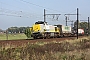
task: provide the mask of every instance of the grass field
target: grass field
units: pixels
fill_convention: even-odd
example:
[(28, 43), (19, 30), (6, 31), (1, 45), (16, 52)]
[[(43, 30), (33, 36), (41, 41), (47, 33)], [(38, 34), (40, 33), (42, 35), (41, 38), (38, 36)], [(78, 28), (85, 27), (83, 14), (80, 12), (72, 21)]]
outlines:
[(22, 34), (7, 34), (9, 35), (4, 34), (0, 34), (0, 40), (8, 40), (6, 39), (11, 40), (14, 39), (12, 40), (21, 39), (26, 39), (27, 38), (25, 34), (21, 33)]
[(22, 46), (12, 47), (9, 45), (6, 46), (8, 47), (2, 46), (0, 46), (0, 60), (90, 60), (90, 36), (88, 37), (86, 37), (73, 40), (67, 40), (60, 42), (53, 42), (53, 41), (48, 43), (40, 42), (39, 42), (32, 44), (29, 43)]

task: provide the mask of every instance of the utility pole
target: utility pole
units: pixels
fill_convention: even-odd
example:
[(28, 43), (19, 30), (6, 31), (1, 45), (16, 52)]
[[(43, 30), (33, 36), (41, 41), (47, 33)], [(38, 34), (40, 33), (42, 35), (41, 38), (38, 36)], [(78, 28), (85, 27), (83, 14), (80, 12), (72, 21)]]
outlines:
[[(77, 13), (75, 14), (63, 14), (66, 15), (77, 15), (77, 40), (78, 38), (78, 24), (79, 14), (78, 7), (77, 9)], [(66, 20), (66, 24), (67, 26), (67, 22)]]
[(56, 15), (58, 19), (59, 16), (58, 16), (57, 15), (62, 15), (60, 14), (47, 14), (46, 13), (44, 8), (44, 22), (46, 22), (46, 15), (51, 15), (55, 16)]
[(89, 16), (88, 18), (88, 36), (89, 34)]
[(44, 22), (46, 22), (46, 20), (45, 9), (44, 10)]
[(67, 16), (65, 16), (66, 24), (67, 27)]
[(79, 14), (78, 7), (77, 9), (77, 40), (78, 38), (78, 22)]

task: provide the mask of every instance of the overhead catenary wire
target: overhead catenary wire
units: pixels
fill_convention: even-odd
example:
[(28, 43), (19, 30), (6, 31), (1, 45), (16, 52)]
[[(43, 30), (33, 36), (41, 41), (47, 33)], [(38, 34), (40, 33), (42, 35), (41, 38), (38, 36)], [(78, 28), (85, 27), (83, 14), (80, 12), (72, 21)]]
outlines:
[[(31, 19), (33, 18), (29, 16), (18, 15), (8, 14), (3, 14), (5, 13), (1, 14), (0, 15), (10, 16), (23, 18), (30, 18), (28, 19), (32, 18)], [(43, 18), (37, 17), (32, 17), (35, 19), (41, 19)]]
[(27, 12), (19, 11), (15, 11), (7, 9), (0, 9), (1, 13), (2, 11), (1, 15), (12, 16), (18, 17), (18, 16), (22, 17), (31, 18), (36, 18), (40, 19), (44, 16), (43, 15), (35, 14)]
[(36, 4), (23, 0), (20, 0), (20, 1), (33, 5), (41, 8), (50, 10), (60, 12), (62, 12), (54, 9), (53, 9), (43, 6)]
[[(82, 15), (80, 15), (80, 18), (82, 18), (82, 19), (80, 19), (80, 21), (88, 21), (88, 19), (85, 19), (85, 17), (82, 16)], [(87, 17), (86, 18), (87, 18)]]
[(15, 7), (21, 9), (23, 8), (13, 5), (2, 2), (0, 2), (0, 4), (4, 5), (11, 6), (15, 8)]
[(0, 14), (1, 15), (11, 16), (18, 17), (23, 17), (21, 16), (12, 15), (6, 14)]
[[(24, 11), (15, 11), (15, 10), (10, 10), (10, 9), (3, 9), (4, 8), (0, 9), (1, 12), (5, 12), (5, 13), (13, 13), (13, 14), (28, 14), (28, 15), (38, 15), (36, 13), (33, 13), (32, 12), (30, 13), (30, 12), (24, 12)], [(39, 14), (38, 14), (39, 15)]]
[[(39, 7), (44, 8), (55, 11), (62, 12), (60, 11), (49, 8), (42, 6), (29, 2), (28, 1), (20, 0), (20, 1), (33, 5)], [(0, 2), (3, 4), (5, 4), (11, 6), (17, 7), (18, 6), (11, 5), (6, 3)], [(75, 10), (74, 9), (74, 11), (75, 11)]]
[[(43, 17), (42, 16), (39, 12), (38, 14), (34, 12), (25, 12), (21, 10), (20, 11), (16, 11), (11, 9), (3, 8), (4, 7), (0, 8), (0, 12), (2, 13), (9, 13), (8, 16), (11, 12), (11, 14), (23, 15), (26, 16), (35, 17), (35, 16), (39, 18)], [(19, 7), (12, 5), (6, 3), (0, 2), (2, 4), (10, 6), (15, 6), (13, 7), (19, 8)], [(5, 15), (6, 14), (4, 14), (4, 15)]]
[[(62, 13), (62, 11), (60, 11), (53, 9), (43, 6), (36, 4), (23, 0), (19, 0), (21, 1), (32, 5), (43, 8), (43, 9), (47, 9), (53, 11), (59, 12)], [(22, 7), (16, 7), (18, 6), (8, 4), (6, 3), (0, 2), (0, 3), (5, 4), (10, 6), (14, 6), (14, 7), (22, 9), (20, 8)], [(76, 11), (76, 9), (70, 12), (71, 13), (73, 12)], [(62, 15), (64, 15), (63, 13)]]
[[(32, 18), (32, 17), (38, 18), (38, 19), (44, 16), (43, 15), (40, 16), (40, 15), (37, 15), (36, 17), (35, 16), (36, 14), (33, 14), (33, 13), (32, 14), (31, 13), (29, 14), (29, 12), (23, 12), (23, 11), (14, 11), (14, 10), (10, 10), (10, 9), (2, 8), (2, 9), (0, 9), (0, 11), (2, 11), (4, 14), (0, 14), (0, 15), (6, 15), (6, 16), (14, 16), (14, 17), (25, 17), (25, 13), (27, 15), (26, 18)], [(52, 20), (56, 20), (56, 19), (52, 19)], [(48, 19), (51, 19), (51, 18), (48, 18)], [(30, 15), (29, 17), (28, 15)], [(28, 15), (27, 14), (28, 13)], [(32, 14), (33, 14), (33, 15)], [(24, 16), (23, 16), (24, 15)], [(28, 16), (28, 17), (27, 16)]]
[[(36, 16), (36, 18), (38, 17), (39, 18), (43, 17), (43, 14), (42, 16), (38, 15), (37, 16), (36, 15), (36, 13), (32, 14), (34, 13), (30, 14), (29, 13), (27, 14), (22, 12), (24, 11), (13, 12), (13, 11), (9, 13), (13, 14), (22, 15), (24, 15), (20, 17), (25, 17), (26, 16), (27, 17), (28, 15), (28, 18), (34, 17)], [(35, 4), (24, 0), (19, 0), (21, 1), (35, 6), (48, 9), (49, 10), (57, 11), (60, 12), (60, 11), (49, 8)], [(57, 15), (57, 19), (51, 19), (54, 20), (58, 20), (58, 16)], [(72, 10), (71, 14), (73, 12)], [(9, 5), (12, 6), (14, 5)], [(5, 12), (7, 13), (9, 12)], [(62, 13), (61, 15), (63, 15)], [(8, 4), (7, 3), (7, 5), (8, 5)], [(74, 9), (74, 11), (75, 11), (75, 10)], [(7, 15), (8, 15), (9, 14), (7, 14)], [(29, 17), (29, 15), (30, 15), (30, 16)]]

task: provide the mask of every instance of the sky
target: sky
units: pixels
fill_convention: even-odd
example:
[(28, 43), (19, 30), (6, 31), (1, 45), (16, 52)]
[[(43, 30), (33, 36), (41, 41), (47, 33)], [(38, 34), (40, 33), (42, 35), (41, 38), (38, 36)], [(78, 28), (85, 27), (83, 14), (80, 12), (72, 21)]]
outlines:
[[(37, 21), (42, 21), (44, 20), (43, 16), (44, 18), (44, 8), (45, 10), (45, 14), (60, 14), (62, 15), (56, 16), (57, 15), (52, 16), (54, 15), (46, 15), (46, 22), (47, 20), (48, 24), (52, 24), (53, 25), (58, 24), (65, 25), (65, 15), (63, 14), (76, 14), (77, 8), (79, 9), (79, 20), (87, 20), (87, 17), (90, 17), (90, 7), (89, 9), (90, 4), (90, 0), (0, 0), (0, 29), (4, 29), (3, 30), (10, 28), (8, 27), (25, 27), (30, 26), (30, 27)], [(69, 20), (77, 21), (76, 20), (76, 15), (70, 15), (68, 16)], [(72, 22), (68, 22), (68, 25), (72, 24), (70, 23)], [(58, 17), (58, 21), (57, 18), (57, 17)]]

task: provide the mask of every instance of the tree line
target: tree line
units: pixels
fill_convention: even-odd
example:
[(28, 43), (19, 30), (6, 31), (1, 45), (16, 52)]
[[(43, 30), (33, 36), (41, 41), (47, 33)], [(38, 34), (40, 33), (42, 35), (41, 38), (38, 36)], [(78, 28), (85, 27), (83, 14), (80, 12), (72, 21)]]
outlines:
[[(84, 33), (87, 34), (87, 33), (90, 34), (90, 22), (88, 27), (88, 22), (79, 22), (78, 25), (79, 30), (80, 29), (84, 29)], [(74, 27), (73, 27), (76, 31), (77, 27), (77, 22), (74, 22)]]
[(31, 27), (11, 27), (6, 30), (8, 33), (24, 33), (25, 29), (30, 28)]

